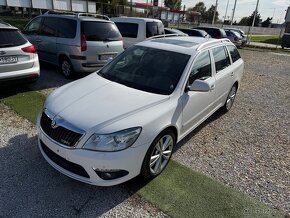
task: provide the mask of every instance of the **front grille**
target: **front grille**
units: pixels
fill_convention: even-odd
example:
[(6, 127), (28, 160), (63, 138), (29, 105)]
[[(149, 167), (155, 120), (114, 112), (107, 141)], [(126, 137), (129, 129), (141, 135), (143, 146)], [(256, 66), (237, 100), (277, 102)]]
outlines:
[(56, 154), (52, 151), (40, 140), (41, 147), (44, 152), (49, 159), (53, 161), (53, 162), (66, 170), (71, 172), (75, 174), (83, 177), (90, 178), (88, 174), (83, 167), (77, 164), (70, 162)]
[(57, 126), (56, 128), (52, 128), (52, 121), (43, 111), (40, 123), (42, 129), (49, 137), (58, 142), (64, 145), (71, 147), (75, 145), (78, 140), (82, 137), (82, 134), (72, 131), (61, 126)]

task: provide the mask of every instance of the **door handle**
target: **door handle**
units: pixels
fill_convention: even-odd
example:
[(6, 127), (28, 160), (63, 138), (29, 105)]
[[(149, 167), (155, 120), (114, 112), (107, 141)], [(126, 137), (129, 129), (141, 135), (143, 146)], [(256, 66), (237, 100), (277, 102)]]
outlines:
[(42, 42), (42, 40), (38, 39), (37, 38), (36, 42)]
[(234, 75), (234, 72), (231, 72), (231, 77), (235, 76)]
[(211, 85), (210, 87), (210, 91), (214, 90), (215, 86), (216, 85)]

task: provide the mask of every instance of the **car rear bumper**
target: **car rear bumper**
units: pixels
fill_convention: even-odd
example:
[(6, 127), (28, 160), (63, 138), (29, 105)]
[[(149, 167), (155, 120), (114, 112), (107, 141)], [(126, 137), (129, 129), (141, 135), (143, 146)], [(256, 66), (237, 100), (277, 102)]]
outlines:
[(36, 57), (33, 65), (33, 67), (28, 69), (15, 71), (7, 72), (0, 73), (0, 83), (5, 83), (9, 81), (32, 81), (37, 80), (40, 75), (40, 67), (38, 59)]
[[(90, 184), (100, 186), (110, 186), (119, 184), (129, 180), (139, 175), (144, 157), (147, 149), (150, 145), (144, 145), (136, 147), (132, 147), (118, 152), (101, 152), (93, 151), (77, 148), (66, 148), (60, 145), (51, 139), (42, 131), (41, 127), (38, 127), (38, 142), (39, 148), (43, 156), (50, 165), (62, 173), (74, 179)], [(123, 171), (128, 173), (126, 175), (113, 179), (108, 180), (102, 179), (97, 172), (115, 172), (117, 171)]]
[(87, 62), (83, 60), (79, 60), (71, 59), (71, 62), (73, 66), (74, 71), (77, 72), (91, 73), (97, 71), (103, 67), (106, 63), (87, 63)]

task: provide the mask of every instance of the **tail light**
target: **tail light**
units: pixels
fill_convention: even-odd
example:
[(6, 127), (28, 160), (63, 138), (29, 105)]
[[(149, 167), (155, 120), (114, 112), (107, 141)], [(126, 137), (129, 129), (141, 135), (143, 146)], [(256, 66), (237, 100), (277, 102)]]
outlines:
[(83, 34), (81, 34), (81, 51), (86, 51), (87, 49), (86, 36)]
[(35, 46), (33, 45), (32, 45), (25, 47), (21, 48), (22, 51), (28, 53), (32, 53), (33, 54), (37, 53), (37, 50)]
[(235, 36), (234, 39), (234, 41), (238, 41), (238, 37)]
[(222, 39), (223, 37), (219, 35), (219, 36), (216, 37), (216, 39)]

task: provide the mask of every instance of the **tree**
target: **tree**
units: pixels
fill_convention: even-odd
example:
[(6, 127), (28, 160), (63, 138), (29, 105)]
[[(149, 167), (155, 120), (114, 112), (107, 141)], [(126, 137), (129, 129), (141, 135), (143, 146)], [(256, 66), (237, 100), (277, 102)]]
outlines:
[(181, 5), (182, 1), (180, 0), (164, 0), (164, 5), (169, 8), (173, 10), (179, 10), (181, 9)]
[[(246, 26), (251, 26), (254, 18), (255, 11), (248, 17), (244, 17), (240, 20), (239, 25)], [(261, 17), (259, 13), (257, 12), (254, 24), (254, 26), (259, 26), (260, 21), (260, 17)]]
[(248, 26), (249, 21), (249, 17), (245, 17), (241, 18), (241, 19), (239, 23), (239, 25), (244, 26)]
[[(215, 8), (215, 7), (213, 4), (205, 13), (201, 15), (203, 21), (207, 22), (208, 23), (212, 22), (214, 14)], [(215, 19), (215, 23), (218, 19), (219, 14), (217, 10), (216, 12)]]
[[(260, 21), (261, 17), (259, 13), (258, 12), (257, 10), (256, 18), (255, 19), (254, 26), (259, 26)], [(249, 17), (249, 21), (247, 26), (251, 26), (254, 18), (255, 10)]]
[(272, 22), (273, 17), (270, 18), (269, 16), (265, 21), (262, 22), (262, 27), (270, 27), (270, 26)]
[[(194, 16), (195, 17), (191, 12), (190, 14), (190, 11), (194, 11), (199, 12), (201, 13), (201, 17), (206, 11), (206, 8), (204, 3), (202, 2), (198, 2), (194, 7), (190, 8), (188, 8), (187, 20), (191, 22), (195, 21), (194, 20)], [(202, 21), (202, 16), (201, 19)]]

